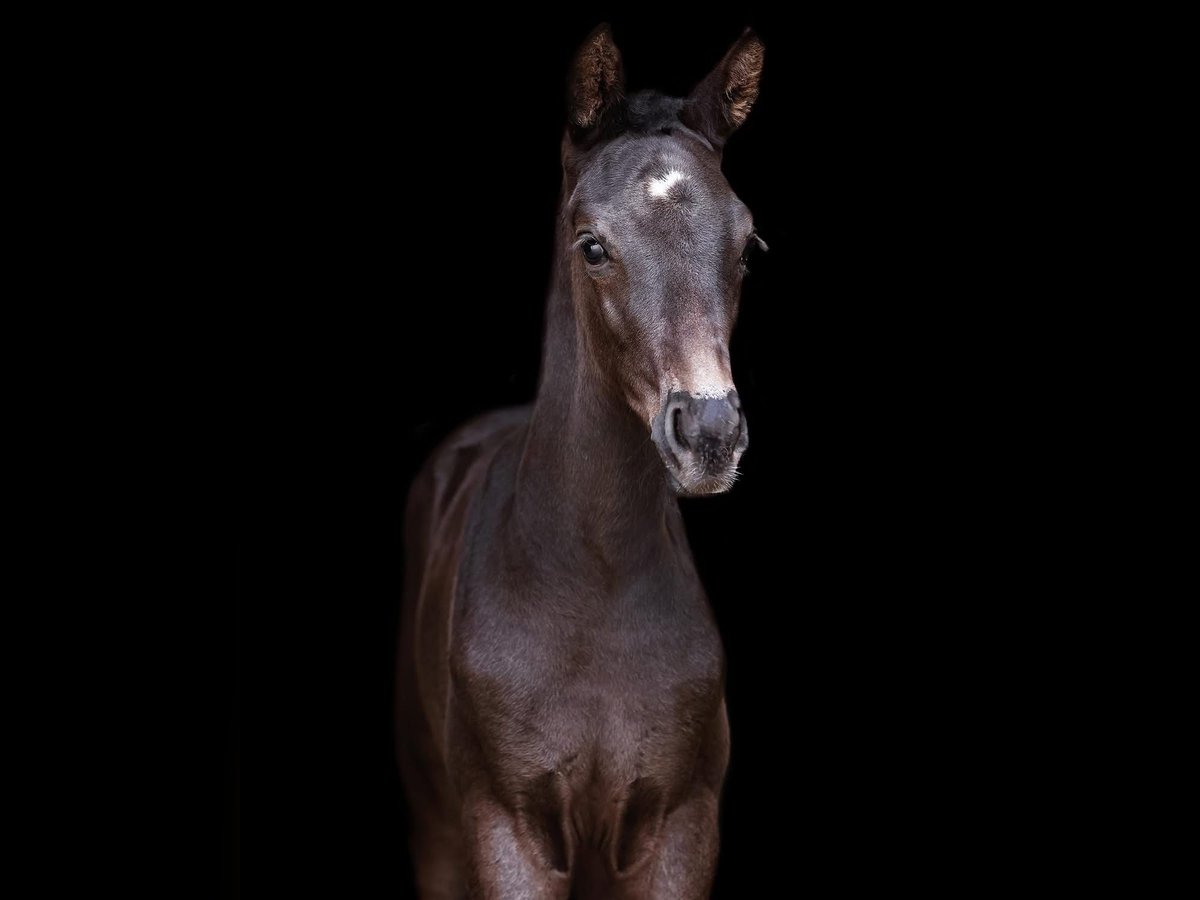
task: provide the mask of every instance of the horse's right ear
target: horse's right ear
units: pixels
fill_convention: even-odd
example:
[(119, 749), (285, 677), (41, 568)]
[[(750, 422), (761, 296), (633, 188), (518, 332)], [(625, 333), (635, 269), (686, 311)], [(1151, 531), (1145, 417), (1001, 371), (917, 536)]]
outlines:
[(601, 24), (592, 31), (577, 50), (571, 65), (568, 83), (568, 123), (572, 138), (577, 141), (582, 141), (613, 120), (623, 106), (624, 92), (624, 77), (621, 55), (612, 38), (611, 30), (608, 24)]

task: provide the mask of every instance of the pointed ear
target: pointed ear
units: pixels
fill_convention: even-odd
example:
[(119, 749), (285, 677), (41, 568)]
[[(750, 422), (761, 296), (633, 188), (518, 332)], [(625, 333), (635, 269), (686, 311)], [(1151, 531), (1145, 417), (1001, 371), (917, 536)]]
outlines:
[(687, 100), (681, 115), (685, 124), (704, 135), (717, 147), (721, 147), (731, 134), (745, 121), (758, 94), (765, 52), (762, 42), (749, 27), (734, 44), (715, 68), (693, 91)]
[(571, 65), (568, 83), (568, 118), (572, 136), (579, 140), (605, 123), (622, 107), (624, 96), (624, 78), (621, 54), (613, 41), (610, 27), (606, 23), (598, 26), (591, 32), (578, 49)]

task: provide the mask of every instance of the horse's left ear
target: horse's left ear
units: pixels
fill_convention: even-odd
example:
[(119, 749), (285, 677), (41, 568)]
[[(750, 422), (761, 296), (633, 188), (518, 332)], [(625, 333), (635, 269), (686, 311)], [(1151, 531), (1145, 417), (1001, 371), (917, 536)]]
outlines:
[(704, 135), (717, 147), (721, 147), (728, 138), (746, 119), (758, 95), (765, 52), (764, 44), (751, 29), (747, 28), (714, 69), (693, 91), (687, 100), (682, 113), (684, 123)]

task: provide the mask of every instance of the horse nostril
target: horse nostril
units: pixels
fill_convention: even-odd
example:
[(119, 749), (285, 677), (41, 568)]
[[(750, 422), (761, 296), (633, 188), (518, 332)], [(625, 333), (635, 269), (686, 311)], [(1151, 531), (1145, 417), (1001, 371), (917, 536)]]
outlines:
[(691, 449), (684, 431), (682, 419), (683, 415), (683, 410), (681, 406), (676, 406), (671, 416), (672, 431), (676, 441), (682, 449)]
[(655, 440), (671, 465), (698, 465), (715, 470), (728, 465), (734, 454), (745, 448), (745, 417), (735, 394), (722, 398), (701, 396), (697, 398), (686, 392), (672, 392), (652, 427)]

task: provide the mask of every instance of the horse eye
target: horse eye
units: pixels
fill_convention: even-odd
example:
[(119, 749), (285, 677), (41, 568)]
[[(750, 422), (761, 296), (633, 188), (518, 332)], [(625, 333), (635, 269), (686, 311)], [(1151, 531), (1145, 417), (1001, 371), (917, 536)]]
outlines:
[(746, 244), (741, 256), (741, 264), (743, 268), (747, 267), (749, 262), (755, 251), (760, 251), (764, 252), (768, 249), (766, 244), (757, 233), (752, 233)]
[(584, 256), (587, 262), (592, 265), (598, 264), (606, 258), (607, 254), (603, 246), (594, 237), (587, 237), (581, 244), (581, 248)]

